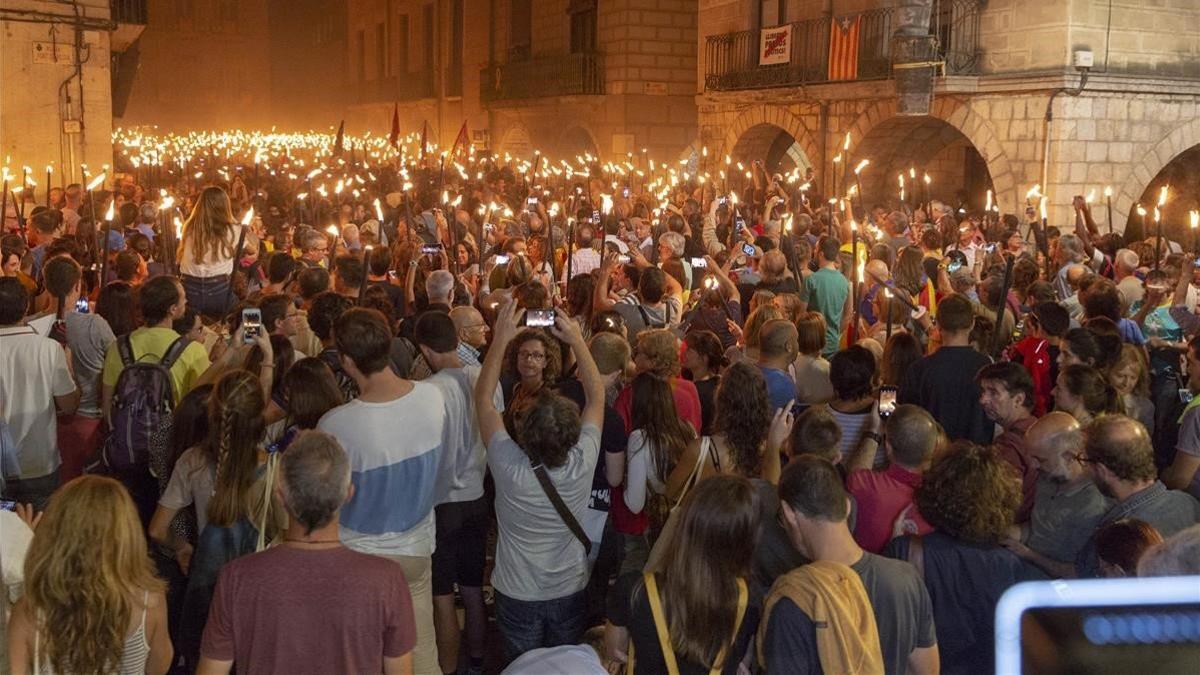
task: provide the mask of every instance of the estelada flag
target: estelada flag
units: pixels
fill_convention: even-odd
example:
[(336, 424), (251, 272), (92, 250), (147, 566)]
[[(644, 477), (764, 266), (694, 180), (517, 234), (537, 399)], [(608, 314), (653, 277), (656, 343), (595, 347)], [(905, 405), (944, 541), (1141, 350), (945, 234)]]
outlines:
[(394, 111), (392, 121), (391, 129), (388, 138), (389, 145), (395, 149), (398, 149), (398, 145), (400, 134), (400, 123), (398, 109), (398, 103), (395, 103)]
[(832, 18), (829, 58), (829, 80), (852, 80), (857, 78), (859, 38), (860, 33), (861, 15), (850, 17)]
[(344, 151), (344, 120), (342, 120), (337, 131), (334, 146), (334, 156), (340, 156)]
[(465, 152), (469, 143), (467, 127), (467, 122), (464, 120), (452, 147), (450, 154), (451, 157), (456, 157), (461, 145), (462, 152)]

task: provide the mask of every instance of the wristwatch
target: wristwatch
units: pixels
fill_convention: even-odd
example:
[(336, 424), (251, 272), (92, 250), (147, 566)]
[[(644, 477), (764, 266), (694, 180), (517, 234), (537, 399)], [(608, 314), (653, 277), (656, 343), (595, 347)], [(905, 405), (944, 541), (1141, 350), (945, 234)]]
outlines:
[(864, 432), (864, 437), (872, 440), (878, 444), (882, 444), (883, 439), (882, 435), (876, 432), (870, 431)]

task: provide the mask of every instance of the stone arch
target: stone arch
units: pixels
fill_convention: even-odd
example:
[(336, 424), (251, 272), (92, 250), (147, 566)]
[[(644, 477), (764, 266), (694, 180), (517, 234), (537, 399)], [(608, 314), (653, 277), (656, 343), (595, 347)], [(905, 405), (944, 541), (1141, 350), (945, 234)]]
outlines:
[[(841, 134), (849, 131), (851, 135), (850, 162), (851, 167), (867, 155), (862, 144), (879, 125), (899, 120), (921, 120), (936, 119), (947, 124), (968, 140), (986, 163), (997, 200), (1008, 200), (1000, 203), (1014, 204), (1022, 196), (1018, 194), (1019, 187), (1009, 159), (994, 129), (987, 119), (972, 110), (965, 101), (951, 97), (940, 97), (935, 99), (928, 116), (897, 116), (895, 99), (880, 99), (858, 115), (848, 129), (844, 129)], [(948, 140), (950, 134), (945, 134), (940, 140)], [(840, 142), (835, 146), (840, 149)]]
[(531, 156), (534, 148), (532, 141), (532, 137), (527, 128), (520, 124), (516, 124), (505, 131), (498, 149), (498, 153), (502, 154), (506, 153), (518, 157)]
[(784, 106), (763, 104), (750, 107), (744, 111), (728, 126), (720, 154), (731, 154), (745, 134), (752, 129), (761, 125), (773, 126), (789, 134), (800, 147), (803, 153), (803, 161), (798, 161), (795, 151), (789, 148), (788, 155), (798, 166), (813, 165), (815, 159), (819, 159), (819, 151), (817, 143), (801, 119)]
[(558, 154), (563, 157), (571, 157), (588, 153), (594, 156), (598, 156), (598, 147), (591, 132), (581, 125), (574, 125), (563, 130), (558, 139)]
[(1146, 189), (1171, 162), (1190, 149), (1200, 145), (1200, 118), (1193, 118), (1174, 127), (1146, 152), (1142, 153), (1142, 159), (1118, 186), (1114, 193), (1114, 222), (1128, 224), (1134, 204), (1143, 194)]

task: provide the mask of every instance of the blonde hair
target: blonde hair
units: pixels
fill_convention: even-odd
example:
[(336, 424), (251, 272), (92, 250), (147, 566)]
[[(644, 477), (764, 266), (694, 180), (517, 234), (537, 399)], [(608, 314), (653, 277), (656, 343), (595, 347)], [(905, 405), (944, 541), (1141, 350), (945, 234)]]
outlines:
[(199, 263), (220, 261), (234, 257), (234, 245), (230, 240), (230, 231), (236, 222), (233, 215), (228, 195), (219, 187), (211, 186), (204, 189), (190, 215), (183, 225), (178, 257), (183, 258), (183, 251), (190, 249), (193, 253), (193, 259)]
[(1127, 367), (1135, 367), (1137, 374), (1136, 381), (1132, 391), (1133, 394), (1145, 397), (1149, 397), (1149, 377), (1147, 364), (1141, 350), (1126, 342), (1122, 347), (1115, 362), (1109, 369), (1110, 377), (1114, 374)]
[(35, 534), (25, 560), (25, 599), (40, 643), (39, 656), (44, 665), (59, 673), (95, 673), (116, 671), (122, 657), (128, 627), (138, 601), (146, 593), (163, 593), (165, 585), (155, 576), (140, 521), (132, 499), (120, 483), (109, 478), (86, 474), (69, 482), (54, 493)]

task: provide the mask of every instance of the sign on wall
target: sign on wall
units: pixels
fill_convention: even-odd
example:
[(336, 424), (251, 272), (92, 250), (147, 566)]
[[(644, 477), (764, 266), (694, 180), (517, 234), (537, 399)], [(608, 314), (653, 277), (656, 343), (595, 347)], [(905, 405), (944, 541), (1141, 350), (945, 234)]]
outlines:
[(760, 31), (760, 48), (759, 65), (789, 64), (791, 57), (792, 29), (791, 25), (783, 25), (772, 28), (765, 28)]

